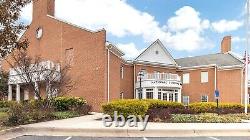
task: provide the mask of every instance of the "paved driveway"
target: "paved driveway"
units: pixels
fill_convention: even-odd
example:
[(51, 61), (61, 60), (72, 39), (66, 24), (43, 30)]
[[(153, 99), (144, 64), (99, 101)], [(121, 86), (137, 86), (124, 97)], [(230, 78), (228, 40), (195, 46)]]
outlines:
[(108, 137), (104, 138), (84, 137), (64, 137), (66, 136), (61, 137), (43, 136), (24, 136), (11, 140), (250, 140), (250, 137), (191, 137), (173, 138), (147, 138), (143, 137), (139, 138), (112, 138)]

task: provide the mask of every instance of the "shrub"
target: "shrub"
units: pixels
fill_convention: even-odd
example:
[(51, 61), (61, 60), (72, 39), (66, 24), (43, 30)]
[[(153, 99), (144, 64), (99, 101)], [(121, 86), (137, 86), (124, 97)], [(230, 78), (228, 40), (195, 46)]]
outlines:
[(180, 109), (184, 109), (184, 105), (182, 103), (174, 102), (169, 102), (161, 100), (150, 99), (148, 100), (143, 100), (150, 105), (149, 106), (150, 109), (155, 108), (163, 108), (174, 109), (178, 109), (176, 108)]
[(205, 103), (201, 102), (197, 103), (193, 103), (188, 106), (190, 110), (194, 111), (196, 113), (210, 113), (215, 112), (216, 108), (216, 103), (210, 102)]
[(114, 112), (117, 111), (118, 115), (122, 114), (125, 117), (129, 117), (127, 116), (132, 115), (139, 116), (137, 115), (145, 116), (145, 115), (147, 111), (149, 106), (147, 102), (143, 100), (115, 100), (117, 101), (113, 101), (104, 105), (102, 105), (102, 109), (105, 114), (108, 114), (112, 116), (112, 117), (114, 116)]
[(82, 107), (87, 104), (86, 100), (82, 99), (84, 98), (76, 97), (58, 97), (54, 99), (54, 104), (57, 111), (64, 111), (75, 110)]
[(12, 126), (31, 123), (38, 122), (46, 120), (50, 120), (54, 117), (52, 115), (53, 109), (49, 108), (45, 108), (45, 107), (42, 103), (42, 102), (37, 101), (32, 102), (20, 103), (15, 103), (11, 104), (8, 113), (8, 118), (6, 124)]
[[(188, 106), (189, 109), (196, 113), (213, 113), (226, 114), (230, 114), (243, 113), (244, 111), (244, 106), (242, 104), (232, 103), (219, 103), (218, 110), (217, 108), (217, 104), (213, 102), (210, 102), (206, 103), (193, 103)], [(250, 108), (247, 109), (250, 110)]]
[(0, 101), (0, 108), (7, 108), (12, 104), (16, 102), (12, 101)]
[(167, 108), (152, 108), (154, 109), (149, 109), (147, 113), (148, 116), (149, 114), (149, 121), (158, 122), (168, 122), (171, 118), (171, 113), (169, 109)]

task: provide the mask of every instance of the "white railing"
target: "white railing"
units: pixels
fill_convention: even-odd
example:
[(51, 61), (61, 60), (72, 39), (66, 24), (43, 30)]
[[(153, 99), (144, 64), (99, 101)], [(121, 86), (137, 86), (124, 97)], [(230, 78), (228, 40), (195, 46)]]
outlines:
[[(147, 80), (156, 80), (171, 81), (180, 81), (181, 79), (179, 75), (178, 74), (164, 73), (150, 73), (146, 74), (145, 73), (142, 77), (141, 75), (141, 79), (142, 81)], [(140, 79), (140, 76), (137, 76), (137, 81), (141, 80)]]
[[(20, 67), (10, 69), (9, 74), (9, 84), (25, 83), (30, 82), (27, 80), (31, 79), (32, 81), (33, 82), (38, 81), (42, 81), (46, 79), (46, 75), (47, 77), (52, 75), (54, 77), (60, 77), (60, 64), (57, 64), (50, 61), (43, 61), (36, 66), (33, 64), (29, 67), (27, 71), (23, 71), (22, 68), (18, 68)], [(55, 71), (57, 71), (52, 73), (50, 72), (51, 70)]]

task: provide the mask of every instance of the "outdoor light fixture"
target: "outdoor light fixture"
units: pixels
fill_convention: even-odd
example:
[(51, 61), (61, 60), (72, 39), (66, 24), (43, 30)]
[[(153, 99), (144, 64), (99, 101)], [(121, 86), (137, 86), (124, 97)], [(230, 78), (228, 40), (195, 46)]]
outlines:
[(141, 69), (138, 74), (139, 78), (139, 85), (140, 83), (138, 91), (139, 95), (139, 99), (142, 99), (142, 78), (144, 75), (143, 71)]

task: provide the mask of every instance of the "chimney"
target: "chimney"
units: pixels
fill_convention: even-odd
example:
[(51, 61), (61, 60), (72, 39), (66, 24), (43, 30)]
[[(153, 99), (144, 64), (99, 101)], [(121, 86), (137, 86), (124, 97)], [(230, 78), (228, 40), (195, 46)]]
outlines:
[(54, 16), (55, 12), (55, 0), (33, 0), (33, 20), (35, 20), (42, 17), (49, 15)]
[(221, 44), (221, 53), (229, 53), (227, 52), (231, 51), (231, 36), (225, 36), (222, 41)]

